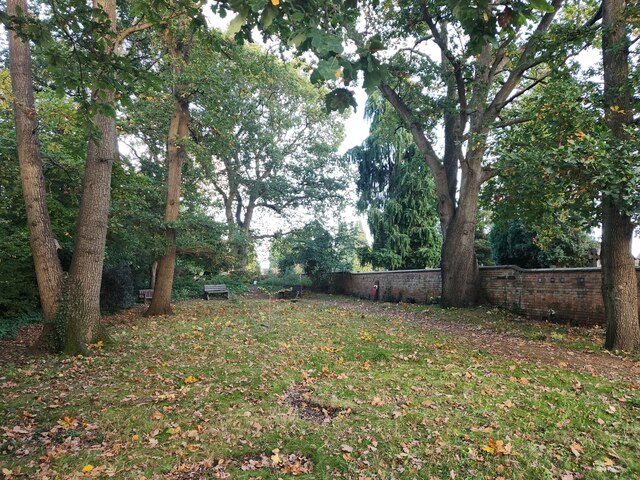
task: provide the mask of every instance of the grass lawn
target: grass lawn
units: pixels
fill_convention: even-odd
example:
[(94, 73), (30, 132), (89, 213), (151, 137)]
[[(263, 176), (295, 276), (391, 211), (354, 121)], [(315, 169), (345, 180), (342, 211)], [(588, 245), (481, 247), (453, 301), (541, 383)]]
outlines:
[(109, 329), (116, 344), (96, 347), (92, 358), (34, 357), (18, 365), (5, 365), (0, 372), (0, 470), (6, 478), (73, 478), (162, 479), (236, 478), (463, 479), (636, 479), (640, 477), (640, 392), (637, 379), (613, 381), (602, 375), (576, 372), (556, 366), (542, 366), (479, 348), (400, 317), (358, 308), (356, 302), (323, 295), (298, 302), (233, 299), (229, 301), (196, 301), (177, 304), (177, 316), (143, 320), (131, 311)]
[[(595, 353), (608, 353), (604, 348), (605, 330), (603, 326), (583, 327), (578, 327), (560, 323), (554, 323), (546, 321), (535, 321), (499, 308), (482, 306), (477, 308), (461, 309), (444, 309), (436, 305), (427, 306), (413, 305), (414, 306), (405, 305), (405, 309), (426, 314), (430, 317), (448, 321), (460, 321), (480, 326), (498, 333), (506, 333), (512, 336), (525, 339), (550, 343), (569, 349)], [(640, 352), (622, 352), (621, 356), (640, 362)]]

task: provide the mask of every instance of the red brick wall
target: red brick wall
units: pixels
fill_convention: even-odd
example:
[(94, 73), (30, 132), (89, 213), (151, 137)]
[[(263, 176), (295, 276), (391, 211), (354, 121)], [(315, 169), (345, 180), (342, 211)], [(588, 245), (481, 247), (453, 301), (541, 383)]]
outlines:
[(368, 299), (372, 299), (371, 291), (375, 283), (379, 281), (379, 299), (386, 301), (399, 301), (425, 303), (431, 298), (440, 296), (441, 290), (441, 278), (439, 268), (429, 270), (405, 270), (378, 272), (352, 273), (342, 273), (334, 275), (334, 288), (337, 293), (342, 293)]
[[(510, 309), (536, 319), (545, 319), (578, 325), (595, 325), (604, 323), (604, 311), (601, 293), (601, 273), (599, 268), (525, 270), (514, 266), (500, 266), (498, 267), (481, 267), (480, 272), (482, 296), (485, 303)], [(341, 273), (334, 276), (334, 288), (336, 292), (371, 299), (371, 290), (375, 282), (379, 282), (379, 296), (381, 300), (425, 303), (431, 298), (440, 296), (441, 278), (439, 269), (356, 273)], [(636, 271), (640, 284), (640, 270)]]

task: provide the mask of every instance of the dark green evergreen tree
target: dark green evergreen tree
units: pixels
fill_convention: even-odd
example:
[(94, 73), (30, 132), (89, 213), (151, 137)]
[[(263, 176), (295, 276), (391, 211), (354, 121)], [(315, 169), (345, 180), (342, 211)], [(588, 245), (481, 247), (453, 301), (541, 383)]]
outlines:
[(359, 176), (357, 186), (359, 194), (358, 211), (368, 212), (368, 221), (374, 240), (372, 246), (359, 249), (362, 263), (369, 263), (375, 268), (398, 269), (413, 269), (437, 266), (440, 260), (441, 240), (436, 209), (435, 187), (429, 170), (416, 149), (409, 134), (403, 129), (397, 116), (378, 95), (373, 95), (368, 101), (366, 114), (371, 121), (370, 135), (363, 144), (352, 149), (347, 154), (348, 159), (358, 165)]
[(507, 265), (515, 265), (525, 268), (574, 267), (584, 267), (589, 266), (592, 251), (597, 249), (597, 243), (592, 239), (581, 229), (566, 225), (561, 230), (553, 239), (542, 244), (537, 239), (535, 233), (518, 220), (511, 220), (507, 222), (501, 222), (494, 225), (489, 236), (493, 258), (496, 264)]

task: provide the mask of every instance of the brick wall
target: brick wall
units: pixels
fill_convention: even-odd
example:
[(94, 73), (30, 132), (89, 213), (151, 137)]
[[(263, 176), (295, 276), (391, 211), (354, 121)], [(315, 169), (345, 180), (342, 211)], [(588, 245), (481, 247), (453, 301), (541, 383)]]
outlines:
[[(544, 269), (528, 270), (513, 266), (500, 266), (498, 267), (480, 267), (481, 289), (483, 301), (488, 304), (494, 305), (517, 311), (532, 318), (545, 319), (577, 325), (595, 325), (604, 323), (604, 310), (601, 292), (601, 270), (597, 268)], [(440, 296), (441, 278), (439, 269), (354, 273), (341, 273), (334, 276), (333, 287), (336, 292), (371, 299), (371, 290), (375, 283), (379, 282), (379, 299), (386, 301), (399, 301), (423, 303)], [(637, 273), (640, 284), (640, 268)]]

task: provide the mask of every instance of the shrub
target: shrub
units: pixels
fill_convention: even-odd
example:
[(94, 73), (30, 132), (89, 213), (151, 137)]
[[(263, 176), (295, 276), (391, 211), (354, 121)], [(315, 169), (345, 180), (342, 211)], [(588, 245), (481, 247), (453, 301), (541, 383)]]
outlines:
[(286, 286), (301, 285), (306, 288), (312, 288), (312, 281), (306, 276), (302, 276), (301, 280), (300, 275), (293, 273), (286, 274), (266, 276), (258, 280), (258, 287), (263, 290), (273, 293), (280, 291)]
[(189, 277), (183, 276), (175, 278), (173, 288), (173, 300), (182, 300), (198, 298), (202, 297), (204, 285), (219, 284), (225, 284), (230, 293), (238, 294), (247, 292), (248, 290), (246, 285), (247, 281), (246, 276), (241, 273), (231, 273), (227, 274), (207, 275), (196, 277)]
[(36, 312), (22, 314), (11, 318), (0, 319), (0, 340), (4, 340), (14, 338), (20, 329), (28, 325), (38, 323), (42, 323), (42, 317), (40, 312)]
[(133, 273), (131, 269), (128, 265), (116, 265), (105, 269), (102, 276), (102, 282), (100, 300), (101, 310), (106, 313), (113, 313), (131, 307), (134, 302), (134, 286)]

